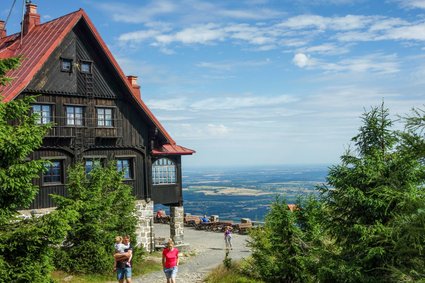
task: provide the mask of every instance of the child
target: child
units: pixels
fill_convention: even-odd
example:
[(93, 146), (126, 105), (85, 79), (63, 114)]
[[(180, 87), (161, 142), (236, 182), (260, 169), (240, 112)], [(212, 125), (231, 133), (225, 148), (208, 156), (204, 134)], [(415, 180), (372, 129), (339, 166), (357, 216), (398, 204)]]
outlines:
[(232, 228), (229, 226), (227, 226), (224, 233), (224, 237), (227, 251), (230, 247), (230, 249), (234, 249), (232, 247), (232, 231), (231, 233)]
[[(114, 257), (114, 271), (116, 271), (117, 265), (117, 261), (122, 259), (126, 257), (123, 255), (127, 252), (124, 251), (129, 248), (129, 245), (126, 245), (122, 243), (123, 239), (121, 236), (116, 236), (115, 238), (115, 242), (114, 246), (115, 250)], [(131, 267), (131, 263), (130, 265), (132, 255), (130, 255), (126, 262), (126, 266)]]

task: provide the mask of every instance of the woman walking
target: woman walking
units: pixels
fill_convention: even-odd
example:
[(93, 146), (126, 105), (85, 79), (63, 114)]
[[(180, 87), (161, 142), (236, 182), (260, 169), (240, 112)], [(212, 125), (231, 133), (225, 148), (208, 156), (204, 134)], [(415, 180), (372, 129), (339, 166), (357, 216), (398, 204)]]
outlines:
[(167, 283), (175, 283), (176, 277), (178, 270), (179, 259), (178, 254), (179, 253), (178, 249), (174, 247), (174, 242), (170, 239), (169, 238), (166, 249), (165, 247), (162, 254), (162, 261), (163, 269), (167, 279)]
[(224, 237), (227, 251), (229, 249), (233, 249), (232, 246), (232, 234), (231, 229), (233, 229), (229, 226), (227, 226), (224, 233)]

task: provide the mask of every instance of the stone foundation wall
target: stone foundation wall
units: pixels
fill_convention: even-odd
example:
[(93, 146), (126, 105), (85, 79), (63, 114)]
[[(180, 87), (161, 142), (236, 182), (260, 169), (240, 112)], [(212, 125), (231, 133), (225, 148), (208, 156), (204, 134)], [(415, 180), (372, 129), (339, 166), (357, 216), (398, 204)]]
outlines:
[(48, 214), (56, 209), (56, 207), (50, 207), (52, 208), (35, 209), (27, 210), (23, 210), (17, 211), (21, 214), (18, 216), (25, 219), (33, 216), (38, 217)]
[(171, 215), (170, 224), (170, 235), (176, 245), (181, 244), (183, 243), (184, 237), (184, 207), (182, 206), (178, 207), (174, 206), (170, 206), (170, 217)]
[(147, 202), (144, 200), (136, 200), (136, 213), (138, 218), (138, 222), (136, 228), (136, 244), (143, 246), (145, 250), (149, 252), (153, 251), (154, 247), (153, 224), (153, 217), (154, 203), (153, 201)]
[[(154, 209), (154, 201), (147, 202), (144, 200), (136, 200), (136, 213), (138, 218), (138, 222), (136, 228), (136, 238), (133, 242), (138, 246), (140, 245), (144, 247), (145, 250), (149, 252), (153, 251), (154, 247), (153, 221)], [(33, 216), (33, 215), (37, 217), (47, 214), (56, 209), (56, 206), (51, 208), (37, 209), (27, 210), (23, 210), (19, 211), (22, 218), (29, 218)]]

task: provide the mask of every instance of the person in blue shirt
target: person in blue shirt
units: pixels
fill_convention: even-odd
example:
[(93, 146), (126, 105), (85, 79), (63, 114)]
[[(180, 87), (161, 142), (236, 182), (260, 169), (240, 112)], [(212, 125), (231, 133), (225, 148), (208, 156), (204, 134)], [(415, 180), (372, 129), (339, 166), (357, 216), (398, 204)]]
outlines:
[(206, 215), (204, 215), (204, 216), (200, 218), (202, 223), (206, 223), (210, 222), (210, 221)]

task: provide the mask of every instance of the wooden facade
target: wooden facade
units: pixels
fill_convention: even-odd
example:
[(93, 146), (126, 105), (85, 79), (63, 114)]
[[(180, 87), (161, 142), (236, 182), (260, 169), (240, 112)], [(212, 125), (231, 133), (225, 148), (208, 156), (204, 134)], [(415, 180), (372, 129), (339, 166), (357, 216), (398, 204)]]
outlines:
[[(55, 206), (49, 194), (66, 195), (65, 185), (67, 180), (66, 170), (71, 164), (96, 160), (107, 162), (120, 159), (129, 171), (129, 177), (124, 181), (134, 187), (134, 195), (139, 199), (152, 200), (156, 203), (179, 206), (183, 203), (182, 191), (181, 156), (194, 153), (194, 151), (176, 145), (142, 101), (138, 87), (131, 78), (125, 77), (85, 13), (81, 10), (45, 24), (36, 24), (24, 37), (24, 43), (26, 38), (38, 31), (41, 43), (46, 40), (42, 33), (57, 22), (58, 27), (61, 22), (68, 23), (62, 32), (62, 39), (49, 49), (49, 56), (34, 65), (38, 68), (24, 86), (11, 95), (12, 91), (6, 88), (6, 100), (16, 99), (29, 95), (37, 95), (35, 106), (50, 112), (46, 117), (54, 124), (44, 139), (42, 147), (30, 157), (34, 159), (46, 159), (55, 161), (54, 178), (42, 176), (36, 182), (40, 187), (40, 191), (31, 208), (43, 208)], [(160, 158), (168, 158), (175, 166), (174, 182), (153, 185), (152, 164)], [(164, 145), (174, 150), (163, 151)], [(68, 112), (77, 109), (78, 114)], [(2, 45), (0, 40), (0, 55)], [(11, 55), (20, 55), (19, 52)]]

